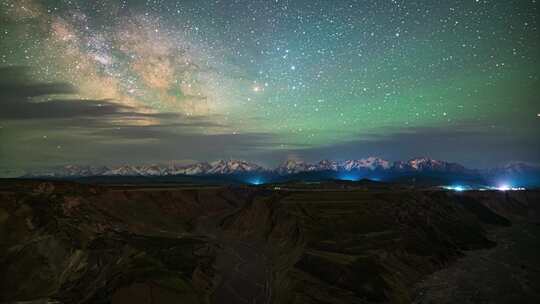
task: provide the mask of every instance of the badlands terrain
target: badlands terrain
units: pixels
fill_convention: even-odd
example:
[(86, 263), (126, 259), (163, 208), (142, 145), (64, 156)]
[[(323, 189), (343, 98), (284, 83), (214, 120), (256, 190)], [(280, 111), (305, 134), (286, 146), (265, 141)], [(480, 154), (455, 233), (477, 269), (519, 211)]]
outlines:
[(0, 303), (311, 303), (540, 303), (540, 263), (538, 256), (540, 229), (540, 191), (471, 191), (459, 192), (362, 181), (348, 182), (293, 183), (246, 186), (170, 184), (162, 185), (95, 185), (70, 182), (8, 179), (0, 181)]

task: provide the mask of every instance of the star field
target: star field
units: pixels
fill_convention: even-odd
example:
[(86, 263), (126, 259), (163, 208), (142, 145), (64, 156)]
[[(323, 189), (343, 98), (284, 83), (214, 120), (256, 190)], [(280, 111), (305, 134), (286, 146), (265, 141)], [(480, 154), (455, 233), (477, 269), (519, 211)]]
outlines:
[(149, 114), (124, 123), (137, 126), (158, 126), (165, 123), (152, 114), (176, 113), (181, 117), (202, 118), (213, 123), (188, 132), (207, 135), (237, 135), (264, 134), (273, 138), (256, 144), (256, 150), (287, 151), (325, 147), (361, 140), (369, 140), (398, 132), (415, 133), (421, 130), (465, 130), (485, 136), (509, 132), (529, 143), (538, 133), (531, 125), (538, 126), (539, 58), (538, 4), (536, 0), (506, 1), (478, 0), (456, 1), (345, 1), (242, 0), (188, 1), (158, 0), (151, 1), (1, 0), (0, 66), (29, 66), (31, 75), (38, 82), (67, 82), (77, 88), (76, 97), (85, 100), (105, 100)]

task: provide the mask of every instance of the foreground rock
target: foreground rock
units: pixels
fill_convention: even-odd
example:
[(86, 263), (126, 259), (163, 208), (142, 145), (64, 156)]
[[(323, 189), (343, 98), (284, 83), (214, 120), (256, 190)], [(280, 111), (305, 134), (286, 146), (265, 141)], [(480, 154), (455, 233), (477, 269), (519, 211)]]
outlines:
[[(65, 303), (410, 303), (413, 298), (413, 286), (428, 275), (451, 264), (467, 250), (494, 247), (495, 243), (487, 239), (483, 224), (509, 226), (508, 214), (516, 214), (516, 210), (505, 210), (504, 217), (491, 210), (501, 211), (473, 193), (458, 195), (443, 191), (378, 190), (278, 191), (261, 188), (239, 187), (150, 188), (138, 187), (101, 187), (58, 182), (4, 181), (0, 185), (0, 302), (45, 301)], [(512, 196), (496, 197), (502, 202), (511, 201), (524, 208), (516, 216), (535, 212), (538, 193), (531, 192), (517, 204)], [(486, 192), (487, 197), (500, 194)]]
[(540, 261), (538, 257), (540, 240), (540, 226), (529, 223), (517, 223), (509, 227), (491, 230), (489, 236), (499, 244), (494, 248), (467, 252), (465, 256), (446, 268), (436, 272), (422, 280), (416, 287), (414, 304), (443, 304), (460, 303), (464, 304), (485, 303), (518, 303), (527, 304), (540, 303)]
[(537, 193), (531, 192), (496, 193), (488, 194), (478, 192), (473, 195), (475, 200), (510, 219), (512, 223), (512, 227), (490, 227), (488, 236), (498, 244), (495, 248), (471, 251), (467, 252), (465, 257), (458, 260), (449, 267), (436, 272), (423, 279), (415, 288), (415, 304), (440, 304), (461, 303), (465, 304), (482, 303), (518, 303), (527, 304), (540, 303), (540, 214), (538, 207), (540, 200)]

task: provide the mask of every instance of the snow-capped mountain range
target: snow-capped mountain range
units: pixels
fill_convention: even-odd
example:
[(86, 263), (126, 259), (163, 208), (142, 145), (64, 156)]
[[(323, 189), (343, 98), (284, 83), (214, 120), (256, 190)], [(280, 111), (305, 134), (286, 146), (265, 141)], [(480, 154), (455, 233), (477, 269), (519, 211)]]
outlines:
[[(367, 172), (406, 173), (424, 173), (428, 172), (456, 174), (479, 174), (480, 171), (466, 168), (460, 164), (431, 159), (426, 157), (416, 158), (406, 161), (398, 161), (392, 162), (376, 157), (361, 158), (363, 159), (341, 161), (323, 160), (317, 163), (307, 163), (302, 161), (288, 160), (275, 168), (269, 169), (256, 164), (240, 160), (221, 160), (209, 163), (201, 162), (185, 166), (169, 165), (144, 165), (140, 166), (126, 165), (108, 167), (104, 166), (100, 167), (71, 165), (43, 172), (37, 172), (26, 175), (32, 177), (75, 177), (98, 176), (163, 176), (186, 175), (198, 176), (205, 175), (227, 175), (260, 173), (282, 175), (290, 175), (299, 173), (328, 171), (341, 172), (363, 171)], [(539, 167), (521, 163), (512, 163), (504, 167), (483, 171), (482, 174), (496, 175), (505, 173), (528, 172), (539, 172)]]

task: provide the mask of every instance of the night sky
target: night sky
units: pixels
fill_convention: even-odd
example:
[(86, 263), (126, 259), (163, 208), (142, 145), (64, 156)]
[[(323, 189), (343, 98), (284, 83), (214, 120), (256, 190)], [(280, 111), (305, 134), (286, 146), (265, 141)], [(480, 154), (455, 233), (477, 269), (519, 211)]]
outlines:
[(272, 165), (290, 158), (307, 160), (360, 158), (373, 155), (395, 160), (423, 155), (462, 163), (472, 167), (496, 166), (511, 161), (540, 162), (540, 35), (538, 27), (539, 5), (536, 0), (503, 1), (481, 0), (453, 1), (239, 0), (70, 1), (0, 0), (0, 174), (9, 175), (22, 170), (73, 163), (100, 165), (129, 163), (184, 162), (236, 158)]

